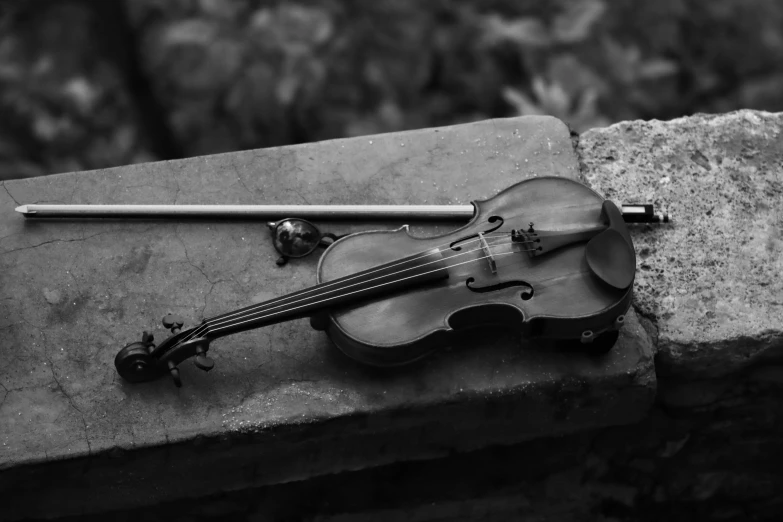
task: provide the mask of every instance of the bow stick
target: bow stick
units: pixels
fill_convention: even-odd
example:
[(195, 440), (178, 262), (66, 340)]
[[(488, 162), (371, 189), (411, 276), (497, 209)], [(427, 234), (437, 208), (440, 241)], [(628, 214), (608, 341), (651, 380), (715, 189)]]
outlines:
[[(466, 221), (473, 217), (475, 208), (471, 205), (149, 205), (55, 204), (25, 204), (14, 209), (26, 218), (118, 218), (141, 219), (169, 219), (173, 218), (263, 220), (293, 217), (328, 220), (401, 220), (424, 221)], [(669, 223), (668, 213), (655, 212), (653, 204), (631, 204), (620, 206), (624, 221), (628, 223)]]

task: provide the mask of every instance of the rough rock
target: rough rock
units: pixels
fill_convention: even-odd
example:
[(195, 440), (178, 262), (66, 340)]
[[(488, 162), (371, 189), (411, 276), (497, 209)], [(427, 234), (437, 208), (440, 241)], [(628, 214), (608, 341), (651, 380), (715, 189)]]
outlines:
[(650, 226), (633, 237), (638, 254), (635, 305), (641, 315), (652, 320), (657, 330), (657, 373), (700, 378), (718, 377), (739, 371), (749, 365), (783, 357), (783, 221), (783, 115), (745, 110), (721, 115), (699, 115), (667, 122), (643, 121), (625, 122), (581, 135), (578, 149), (585, 177), (594, 188), (614, 200), (625, 202), (650, 202), (672, 214), (672, 223), (666, 226)]

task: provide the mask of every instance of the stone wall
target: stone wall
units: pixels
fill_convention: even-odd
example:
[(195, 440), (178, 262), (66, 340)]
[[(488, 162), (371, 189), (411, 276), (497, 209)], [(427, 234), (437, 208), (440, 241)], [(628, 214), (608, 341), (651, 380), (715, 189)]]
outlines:
[[(701, 521), (777, 521), (783, 511), (783, 474), (779, 466), (783, 459), (780, 412), (783, 405), (783, 367), (778, 364), (720, 382), (724, 391), (717, 395), (707, 385), (692, 385), (691, 396), (713, 395), (692, 405), (670, 405), (664, 397), (641, 423), (561, 437), (549, 437), (514, 446), (499, 446), (436, 460), (403, 462), (378, 468), (313, 478), (309, 480), (160, 504), (152, 507), (109, 514), (114, 520), (219, 520), (229, 516), (236, 519), (344, 521), (375, 520), (389, 521), (486, 520), (521, 518), (549, 521)], [(91, 522), (106, 519), (108, 513), (78, 519)]]
[[(623, 426), (612, 421), (604, 427), (584, 415), (585, 388), (574, 380), (572, 389), (555, 377), (549, 407), (563, 400), (566, 418), (576, 412), (583, 429), (571, 427), (564, 433), (541, 433), (526, 442), (511, 444), (509, 439), (487, 446), (468, 444), (474, 434), (446, 437), (417, 458), (326, 474), (315, 473), (307, 480), (293, 480), (138, 507), (111, 515), (119, 519), (182, 520), (218, 519), (225, 516), (289, 520), (482, 520), (514, 517), (559, 520), (778, 520), (783, 512), (783, 432), (780, 413), (783, 409), (783, 282), (780, 275), (783, 243), (783, 150), (781, 146), (783, 114), (741, 111), (717, 116), (700, 115), (667, 122), (627, 122), (583, 134), (575, 140), (581, 178), (613, 200), (651, 202), (672, 214), (673, 223), (663, 226), (641, 225), (633, 231), (638, 260), (634, 307), (642, 324), (628, 333), (654, 345), (657, 390), (653, 407), (637, 401), (639, 411), (623, 410), (623, 415), (635, 417)], [(466, 412), (485, 402), (492, 419), (514, 419), (515, 398), (502, 407), (490, 394), (455, 403)], [(377, 447), (382, 453), (403, 443), (412, 445), (451, 415), (441, 408), (442, 420)], [(360, 425), (388, 431), (397, 421), (394, 414), (373, 419), (374, 412)], [(607, 397), (629, 393), (621, 378), (591, 391)], [(527, 123), (511, 121), (493, 124), (493, 135)], [(533, 171), (549, 163), (535, 148), (527, 153), (538, 162)], [(464, 126), (466, 144), (484, 126)], [(22, 185), (5, 186), (10, 196), (21, 197)], [(90, 466), (111, 468), (110, 461), (96, 461)], [(399, 140), (398, 135), (385, 135), (372, 141)], [(602, 397), (598, 411), (614, 403)], [(383, 154), (397, 153), (397, 147), (382, 147)], [(215, 485), (224, 481), (215, 465)], [(86, 520), (106, 519), (103, 513), (88, 516)], [(542, 127), (538, 120), (529, 122), (531, 129)], [(457, 356), (452, 353), (437, 364), (441, 365)]]
[(622, 453), (611, 456), (623, 476), (640, 478), (646, 485), (645, 509), (657, 514), (666, 511), (669, 518), (771, 520), (781, 515), (783, 433), (780, 414), (783, 398), (783, 278), (783, 167), (781, 115), (744, 111), (716, 116), (699, 115), (669, 122), (630, 122), (585, 134), (579, 143), (585, 176), (596, 188), (624, 201), (635, 193), (675, 211), (674, 224), (666, 235), (640, 237), (636, 244), (640, 259), (636, 308), (648, 320), (657, 343), (658, 410), (641, 429), (670, 440), (639, 462), (637, 454)]
[[(405, 521), (530, 519), (546, 521), (678, 521), (777, 521), (783, 511), (783, 477), (779, 466), (783, 456), (779, 413), (783, 404), (782, 374), (779, 367), (734, 381), (719, 399), (699, 407), (673, 409), (661, 401), (642, 423), (563, 437), (550, 437), (515, 446), (499, 446), (437, 460), (407, 462), (366, 470), (314, 478), (309, 480), (156, 505), (149, 508), (111, 513), (113, 520), (219, 520), (228, 516), (246, 520)], [(105, 513), (78, 520), (95, 521), (107, 519)]]

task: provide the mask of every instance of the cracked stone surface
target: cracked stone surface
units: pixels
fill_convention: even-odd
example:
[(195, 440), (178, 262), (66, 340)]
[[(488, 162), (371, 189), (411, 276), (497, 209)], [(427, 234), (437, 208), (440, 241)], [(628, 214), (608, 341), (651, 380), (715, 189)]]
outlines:
[[(569, 130), (553, 117), (525, 117), (287, 147), (257, 150), (6, 182), (0, 191), (0, 344), (5, 361), (0, 372), (0, 492), (12, 501), (4, 516), (14, 518), (117, 509), (411, 459), (430, 458), (452, 452), (635, 421), (644, 416), (655, 392), (652, 343), (633, 312), (614, 351), (599, 357), (525, 349), (515, 337), (502, 331), (467, 334), (461, 344), (405, 369), (385, 372), (364, 368), (345, 358), (303, 320), (238, 334), (212, 343), (216, 369), (205, 375), (188, 362), (180, 366), (184, 387), (177, 390), (169, 380), (128, 385), (115, 373), (113, 358), (121, 346), (139, 339), (144, 329), (166, 338), (159, 321), (167, 312), (184, 316), (190, 323), (314, 284), (317, 256), (280, 266), (263, 223), (25, 220), (13, 207), (27, 203), (120, 203), (457, 204), (488, 198), (514, 182), (536, 175), (580, 176)], [(400, 224), (328, 224), (322, 227), (338, 233)], [(455, 225), (413, 225), (415, 234), (444, 233)]]
[(699, 115), (667, 122), (641, 121), (619, 123), (608, 128), (588, 132), (580, 137), (579, 152), (587, 180), (596, 190), (617, 201), (652, 202), (674, 214), (670, 226), (639, 228), (634, 239), (638, 264), (634, 304), (638, 312), (654, 321), (658, 330), (657, 372), (675, 378), (715, 378), (783, 357), (783, 161), (783, 115), (745, 110), (721, 115)]

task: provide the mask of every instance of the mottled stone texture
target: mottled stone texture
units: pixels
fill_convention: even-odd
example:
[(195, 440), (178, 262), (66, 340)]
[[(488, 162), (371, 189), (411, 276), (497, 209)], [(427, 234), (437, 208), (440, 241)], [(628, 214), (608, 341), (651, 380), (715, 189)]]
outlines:
[[(206, 375), (187, 363), (182, 365), (183, 389), (176, 389), (169, 380), (131, 386), (117, 377), (112, 361), (118, 349), (148, 329), (163, 337), (158, 321), (169, 311), (195, 321), (313, 284), (317, 255), (279, 268), (266, 228), (261, 223), (26, 221), (13, 210), (16, 204), (39, 202), (92, 203), (458, 203), (487, 198), (514, 182), (536, 175), (578, 176), (578, 165), (569, 130), (553, 117), (528, 117), (123, 167), (107, 170), (5, 182), (0, 191), (0, 342), (5, 359), (0, 374), (0, 490), (10, 502), (3, 516), (13, 518), (122, 509), (414, 459), (430, 458), (484, 447), (637, 421), (649, 410), (655, 389), (650, 338), (632, 312), (614, 351), (599, 357), (541, 351), (502, 331), (467, 334), (460, 344), (415, 366), (382, 373), (357, 366), (332, 348), (323, 334), (312, 330), (301, 320), (226, 338), (213, 344), (216, 369)], [(328, 224), (337, 233), (392, 224)], [(446, 232), (447, 226), (413, 226), (416, 234)]]
[(672, 225), (643, 229), (633, 238), (638, 254), (635, 305), (640, 314), (656, 324), (658, 345), (657, 372), (702, 378), (729, 375), (749, 365), (783, 357), (783, 165), (783, 114), (743, 111), (716, 116), (700, 115), (667, 122), (627, 122), (583, 134), (578, 147), (585, 177), (596, 190), (617, 201), (653, 202), (673, 214)]
[(657, 341), (658, 408), (644, 423), (614, 432), (626, 440), (669, 441), (664, 449), (644, 444), (609, 445), (604, 452), (615, 479), (633, 483), (639, 495), (632, 512), (624, 509), (618, 512), (633, 519), (726, 520), (778, 520), (783, 514), (783, 424), (783, 277), (783, 114), (743, 111), (720, 115), (702, 115), (665, 122), (627, 122), (581, 135), (578, 149), (584, 176), (594, 188), (619, 201), (650, 201), (673, 214), (671, 226), (640, 228), (634, 238), (638, 259), (634, 306)]

